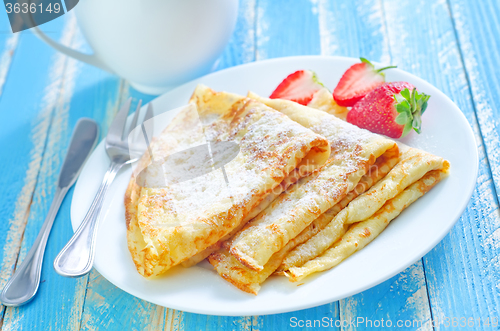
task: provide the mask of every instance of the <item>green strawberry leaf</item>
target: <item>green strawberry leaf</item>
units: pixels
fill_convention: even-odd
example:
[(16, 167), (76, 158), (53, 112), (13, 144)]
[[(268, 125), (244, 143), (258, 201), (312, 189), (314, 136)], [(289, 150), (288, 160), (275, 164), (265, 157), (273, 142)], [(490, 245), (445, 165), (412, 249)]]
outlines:
[(395, 118), (395, 122), (400, 125), (404, 125), (402, 137), (409, 133), (412, 129), (419, 134), (421, 133), (422, 118), (421, 117), (427, 107), (430, 96), (424, 93), (420, 93), (414, 88), (410, 93), (410, 90), (406, 88), (396, 95), (393, 96), (396, 101), (396, 111), (400, 114)]
[(396, 104), (402, 103), (406, 101), (406, 99), (399, 94), (395, 94), (394, 97), (395, 101), (396, 99)]
[(421, 99), (422, 101), (423, 99), (421, 109), (421, 114), (423, 114), (427, 108), (428, 104), (427, 102), (430, 98), (430, 95), (427, 95)]
[(411, 109), (416, 109), (416, 95), (418, 95), (418, 91), (417, 93), (416, 88), (414, 88), (411, 94)]
[(421, 131), (421, 124), (422, 122), (420, 114), (415, 114), (415, 115), (412, 122), (412, 126), (416, 133), (417, 132), (419, 135)]
[(407, 135), (412, 129), (412, 122), (410, 121), (408, 122), (407, 122), (403, 130), (402, 136), (400, 137), (403, 137)]
[(401, 112), (395, 119), (395, 121), (397, 124), (404, 125), (408, 122), (408, 114), (405, 112)]
[(409, 103), (406, 101), (403, 102), (399, 104), (397, 104), (396, 109), (398, 113), (402, 113), (406, 112), (411, 114), (411, 109)]
[(373, 68), (374, 68), (374, 65), (368, 60), (366, 58), (360, 57), (360, 61), (369, 65)]
[(411, 102), (411, 98), (410, 91), (406, 88), (400, 92), (401, 96), (405, 98), (408, 102)]

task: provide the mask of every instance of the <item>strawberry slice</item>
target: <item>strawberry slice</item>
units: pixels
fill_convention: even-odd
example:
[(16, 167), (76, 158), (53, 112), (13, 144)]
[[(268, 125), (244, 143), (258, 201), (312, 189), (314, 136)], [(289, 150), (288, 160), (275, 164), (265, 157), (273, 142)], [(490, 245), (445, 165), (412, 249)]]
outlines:
[(375, 69), (371, 62), (364, 58), (359, 59), (363, 62), (355, 64), (348, 69), (341, 78), (333, 93), (333, 96), (338, 105), (346, 107), (352, 107), (368, 93), (385, 82), (385, 74), (381, 71), (391, 68), (396, 68), (396, 66), (390, 66), (379, 69)]
[(423, 93), (419, 93), (412, 84), (405, 82), (392, 82), (381, 85), (369, 93), (354, 106), (347, 114), (347, 122), (368, 130), (372, 132), (382, 134), (392, 138), (399, 138), (404, 136), (409, 133), (412, 129), (418, 133), (421, 133), (421, 116), (427, 108), (427, 102), (430, 96)]
[(309, 70), (299, 70), (286, 77), (278, 86), (270, 96), (271, 99), (284, 99), (294, 101), (303, 105), (307, 105), (312, 100), (314, 93), (323, 88), (323, 84), (319, 82), (314, 72)]

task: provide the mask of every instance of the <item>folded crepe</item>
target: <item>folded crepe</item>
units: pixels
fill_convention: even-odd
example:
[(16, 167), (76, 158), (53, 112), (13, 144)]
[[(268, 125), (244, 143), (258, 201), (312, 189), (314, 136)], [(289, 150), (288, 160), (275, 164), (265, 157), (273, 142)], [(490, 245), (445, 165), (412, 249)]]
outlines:
[[(449, 162), (440, 157), (431, 154), (399, 143), (401, 156), (398, 163), (384, 179), (379, 182), (368, 191), (350, 203), (346, 209), (336, 213), (328, 212), (320, 216), (329, 220), (326, 226), (315, 234), (311, 239), (295, 248), (283, 258), (283, 262), (277, 270), (281, 272), (288, 270), (285, 274), (292, 281), (298, 281), (312, 273), (332, 268), (357, 251), (363, 248), (383, 231), (390, 221), (396, 217), (408, 206), (448, 175), (449, 169)], [(316, 93), (308, 106), (315, 107), (324, 111), (342, 118), (342, 112), (339, 112), (331, 93), (325, 93), (321, 90)], [(345, 231), (347, 226), (351, 226), (346, 234)]]
[[(442, 169), (429, 171), (422, 177), (393, 198), (385, 202), (385, 204), (371, 216), (360, 222), (353, 224), (346, 233), (342, 235), (341, 240), (334, 244), (319, 256), (298, 267), (290, 267), (285, 273), (289, 280), (295, 282), (300, 280), (313, 273), (330, 269), (334, 267), (351, 255), (363, 248), (379, 235), (387, 226), (396, 217), (407, 207), (427, 192), (441, 180), (447, 176), (447, 169)], [(330, 224), (337, 223), (334, 219)], [(320, 231), (316, 236), (322, 236)]]
[[(305, 243), (297, 247), (285, 257), (279, 270), (289, 270), (286, 274), (293, 281), (297, 281), (314, 272), (331, 268), (370, 242), (405, 208), (429, 190), (443, 178), (447, 175), (450, 163), (442, 158), (420, 150), (401, 145), (401, 160), (388, 174), (365, 193), (356, 198), (345, 208), (333, 217), (327, 226)], [(325, 256), (332, 256), (332, 246), (338, 247), (335, 251), (343, 250), (341, 254), (327, 263)], [(356, 223), (345, 235), (338, 228)], [(335, 244), (340, 237), (340, 243)]]
[[(233, 256), (229, 253), (228, 248), (231, 244), (231, 241), (214, 248), (213, 254), (208, 257), (208, 261), (212, 264), (217, 272), (226, 280), (245, 292), (251, 293), (256, 295), (260, 289), (260, 285), (272, 274), (277, 272), (282, 273), (279, 269), (283, 260), (289, 252), (299, 245), (305, 242), (329, 224), (332, 218), (352, 200), (367, 190), (387, 174), (397, 161), (397, 158), (390, 158), (380, 157), (375, 164), (371, 166), (367, 174), (363, 176), (354, 189), (350, 192), (338, 203), (307, 226), (299, 235), (292, 239), (279, 251), (274, 253), (261, 271), (257, 271), (247, 267), (242, 264)], [(347, 226), (342, 225), (339, 231), (340, 235), (347, 230)]]
[[(155, 160), (166, 159), (174, 152), (212, 142), (236, 142), (239, 146), (239, 154), (224, 167), (181, 182), (166, 183), (165, 187), (141, 185), (148, 180), (138, 181), (136, 171), (130, 181), (125, 197), (128, 247), (139, 273), (146, 277), (158, 275), (213, 245), (241, 224), (244, 219), (270, 194), (287, 178), (298, 169), (300, 173), (308, 174), (322, 166), (330, 156), (330, 146), (326, 139), (293, 121), (283, 114), (270, 108), (259, 102), (244, 97), (222, 92), (217, 93), (204, 86), (198, 86), (190, 101), (191, 106), (182, 111), (159, 136), (151, 142), (149, 151), (141, 159), (137, 168), (144, 169)], [(175, 159), (177, 163), (183, 166), (181, 159)]]
[(334, 99), (332, 94), (327, 88), (323, 88), (314, 93), (312, 100), (306, 105), (309, 107), (324, 111), (341, 119), (345, 121), (347, 116), (348, 108), (338, 105)]
[(287, 245), (287, 243), (298, 235), (318, 217), (343, 199), (348, 193), (354, 189), (360, 180), (380, 156), (389, 159), (397, 159), (399, 155), (398, 147), (395, 142), (352, 125), (322, 111), (303, 106), (291, 101), (261, 98), (253, 94), (248, 94), (252, 99), (260, 101), (270, 107), (279, 111), (298, 123), (327, 138), (331, 147), (331, 156), (322, 168), (307, 177), (300, 179), (298, 183), (282, 194), (232, 238), (229, 251), (235, 258), (248, 268), (258, 271), (263, 270), (265, 266), (273, 255)]
[[(357, 186), (338, 203), (317, 218), (298, 235), (292, 239), (280, 250), (274, 254), (259, 272), (244, 265), (229, 252), (232, 242), (231, 240), (207, 258), (222, 277), (240, 289), (249, 293), (257, 294), (262, 283), (272, 274), (286, 274), (291, 281), (297, 281), (314, 272), (331, 268), (370, 242), (405, 208), (429, 190), (448, 174), (449, 164), (446, 160), (422, 151), (400, 144), (400, 159), (391, 157), (380, 157), (375, 164), (371, 166), (369, 172), (362, 177)], [(330, 93), (318, 93), (314, 97), (319, 105), (323, 105), (322, 110), (332, 114), (336, 112), (334, 101)], [(328, 252), (315, 260), (314, 258), (328, 250)], [(366, 220), (350, 225), (360, 219)], [(299, 267), (312, 260), (302, 268)]]

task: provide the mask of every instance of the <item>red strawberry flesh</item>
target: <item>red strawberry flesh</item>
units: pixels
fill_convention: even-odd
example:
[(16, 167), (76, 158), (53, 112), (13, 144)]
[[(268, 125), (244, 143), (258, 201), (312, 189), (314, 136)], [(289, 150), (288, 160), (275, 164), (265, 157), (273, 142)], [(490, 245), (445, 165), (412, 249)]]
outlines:
[(385, 82), (384, 76), (374, 70), (373, 66), (368, 63), (362, 62), (363, 63), (358, 63), (350, 67), (344, 74), (340, 80), (333, 93), (335, 101), (341, 106), (348, 107), (352, 107), (368, 93)]
[(270, 99), (284, 99), (294, 101), (303, 105), (307, 105), (312, 100), (314, 93), (324, 87), (317, 79), (315, 73), (309, 70), (300, 70), (291, 74), (283, 80), (271, 95)]

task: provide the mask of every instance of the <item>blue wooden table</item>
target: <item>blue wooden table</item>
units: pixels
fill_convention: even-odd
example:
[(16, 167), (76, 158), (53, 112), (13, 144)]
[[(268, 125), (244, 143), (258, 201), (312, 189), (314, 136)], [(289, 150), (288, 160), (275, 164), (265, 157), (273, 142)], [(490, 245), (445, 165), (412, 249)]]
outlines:
[[(359, 318), (375, 321), (403, 321), (402, 330), (442, 330), (455, 328), (469, 330), (500, 330), (500, 215), (499, 211), (500, 171), (500, 2), (496, 0), (344, 0), (281, 0), (241, 0), (236, 31), (220, 59), (217, 70), (249, 62), (284, 56), (314, 54), (365, 57), (375, 61), (394, 64), (434, 84), (452, 99), (464, 113), (474, 131), (480, 158), (477, 185), (467, 209), (450, 233), (426, 256), (398, 275), (373, 288), (354, 296), (316, 308), (284, 314), (246, 317), (225, 317), (198, 315), (157, 306), (134, 297), (115, 287), (94, 270), (87, 276), (76, 279), (63, 278), (53, 271), (52, 261), (72, 234), (69, 218), (72, 190), (63, 203), (48, 242), (39, 292), (31, 303), (17, 308), (0, 306), (0, 327), (2, 331), (13, 330), (260, 330), (307, 329), (326, 329), (319, 327), (306, 327), (308, 320), (333, 319), (333, 329), (352, 330), (370, 329), (368, 322), (356, 325), (350, 322)], [(51, 203), (59, 170), (75, 123), (80, 117), (90, 117), (100, 123), (103, 137), (119, 105), (130, 96), (147, 102), (153, 98), (133, 90), (126, 81), (57, 53), (28, 31), (12, 35), (6, 14), (0, 14), (0, 248), (0, 289), (4, 286), (33, 243)], [(66, 45), (85, 51), (90, 51), (79, 31), (74, 16), (69, 14), (41, 26), (48, 35)]]

